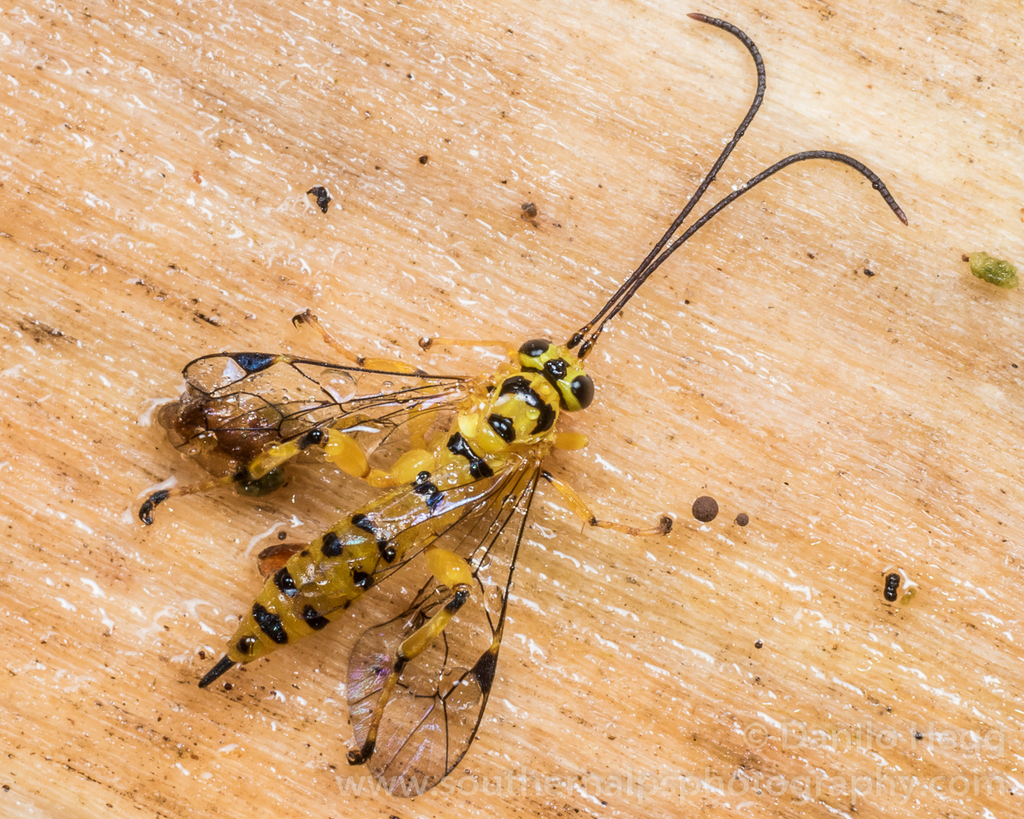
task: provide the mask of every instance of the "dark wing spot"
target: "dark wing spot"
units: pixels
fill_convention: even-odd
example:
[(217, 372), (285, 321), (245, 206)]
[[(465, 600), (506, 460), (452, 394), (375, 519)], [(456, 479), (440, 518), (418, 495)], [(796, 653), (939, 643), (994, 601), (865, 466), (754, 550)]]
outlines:
[(480, 657), (472, 670), (473, 675), (476, 677), (482, 692), (486, 695), (492, 686), (495, 675), (497, 659), (497, 652), (489, 650)]
[(272, 365), (276, 357), (274, 355), (258, 353), (236, 353), (231, 356), (234, 361), (248, 374), (256, 373), (266, 369)]

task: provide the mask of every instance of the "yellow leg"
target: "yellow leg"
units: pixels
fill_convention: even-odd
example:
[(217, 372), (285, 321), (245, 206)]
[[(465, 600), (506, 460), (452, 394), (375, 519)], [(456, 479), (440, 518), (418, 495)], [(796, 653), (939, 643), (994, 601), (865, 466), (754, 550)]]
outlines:
[(505, 340), (483, 340), (459, 339), (444, 337), (431, 338), (427, 337), (420, 340), (419, 344), (422, 349), (426, 350), (435, 345), (448, 346), (489, 347), (499, 347), (504, 349), (513, 361), (518, 360), (518, 347)]
[(428, 449), (415, 449), (407, 452), (397, 459), (389, 470), (374, 469), (370, 471), (366, 478), (368, 483), (377, 488), (387, 488), (415, 483), (422, 472), (432, 473), (435, 468), (435, 460), (433, 455)]
[(317, 428), (287, 443), (273, 445), (268, 448), (247, 465), (246, 470), (251, 479), (257, 480), (312, 446), (319, 446), (323, 448), (326, 458), (348, 474), (361, 478), (367, 476), (369, 469), (365, 453), (355, 440), (343, 432), (327, 428), (321, 429)]
[(325, 343), (348, 360), (366, 369), (375, 370), (399, 374), (411, 374), (426, 375), (423, 371), (407, 363), (397, 359), (379, 358), (368, 358), (351, 351), (335, 339), (323, 326), (316, 315), (309, 309), (293, 317), (292, 321), (295, 326), (306, 325), (312, 327), (321, 337)]
[(233, 483), (234, 477), (229, 475), (223, 477), (215, 478), (195, 484), (175, 487), (153, 493), (146, 498), (139, 510), (139, 518), (145, 524), (150, 526), (153, 522), (153, 512), (157, 506), (170, 498), (196, 493), (204, 492)]
[(324, 450), (326, 458), (348, 474), (361, 478), (368, 478), (370, 471), (365, 453), (355, 440), (341, 431), (317, 428), (310, 431), (291, 441), (269, 446), (236, 474), (214, 478), (197, 484), (176, 487), (151, 494), (143, 503), (139, 512), (140, 519), (147, 525), (152, 524), (155, 507), (172, 497), (208, 491), (234, 483), (239, 493), (258, 496), (266, 494), (280, 487), (284, 480), (283, 466), (298, 454), (313, 446), (319, 446)]
[(444, 604), (424, 625), (417, 629), (401, 643), (375, 706), (365, 740), (361, 746), (350, 750), (346, 758), (350, 764), (355, 765), (366, 763), (373, 754), (382, 717), (406, 665), (425, 651), (440, 635), (470, 597), (473, 571), (465, 560), (452, 552), (435, 547), (426, 549), (427, 564), (431, 572), (440, 585), (447, 587), (450, 591)]
[(671, 530), (673, 522), (669, 516), (662, 516), (657, 525), (645, 528), (639, 528), (611, 521), (598, 520), (587, 505), (575, 490), (566, 483), (554, 477), (548, 471), (544, 471), (540, 474), (547, 481), (561, 494), (574, 514), (589, 525), (612, 530), (635, 536), (650, 536), (667, 534)]

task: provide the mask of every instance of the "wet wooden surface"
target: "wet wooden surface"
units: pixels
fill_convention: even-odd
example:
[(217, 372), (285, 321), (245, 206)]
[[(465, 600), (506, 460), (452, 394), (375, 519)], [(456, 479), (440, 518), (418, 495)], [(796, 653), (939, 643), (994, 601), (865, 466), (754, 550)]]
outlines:
[[(476, 745), (444, 785), (411, 802), (372, 793), (372, 781), (348, 768), (344, 667), (361, 620), (232, 675), (232, 690), (195, 688), (260, 585), (252, 554), (278, 534), (311, 539), (350, 505), (349, 486), (326, 466), (301, 468), (280, 495), (254, 502), (226, 492), (169, 503), (148, 530), (135, 519), (141, 494), (168, 475), (198, 479), (151, 421), (154, 402), (176, 395), (187, 360), (223, 349), (331, 354), (288, 319), (313, 307), (351, 347), (452, 373), (494, 366), (487, 356), (418, 351), (419, 336), (567, 338), (644, 255), (739, 121), (754, 87), (751, 60), (733, 38), (687, 18), (678, 3), (369, 3), (79, 4), (19, 7), (0, 13), (0, 333), (2, 667), (0, 814), (19, 817), (524, 816), (679, 816), (680, 804), (727, 816), (1019, 816), (1022, 510), (1020, 493), (1022, 298), (972, 279), (959, 257), (975, 249), (1022, 261), (1020, 22), (1018, 3), (874, 3), (712, 4), (695, 10), (728, 17), (757, 40), (770, 70), (766, 105), (711, 193), (718, 197), (776, 158), (807, 147), (849, 151), (881, 173), (912, 220), (905, 229), (852, 170), (820, 163), (798, 166), (730, 208), (657, 274), (589, 359), (599, 401), (571, 423), (592, 445), (552, 462), (604, 516), (640, 521), (670, 510), (678, 522), (668, 538), (642, 541), (580, 528), (551, 492), (535, 505), (490, 708)], [(890, 604), (881, 594), (887, 567), (903, 570), (917, 594)], [(688, 515), (693, 499), (712, 494), (723, 511), (705, 526)], [(303, 193), (324, 184), (335, 200), (324, 216)]]

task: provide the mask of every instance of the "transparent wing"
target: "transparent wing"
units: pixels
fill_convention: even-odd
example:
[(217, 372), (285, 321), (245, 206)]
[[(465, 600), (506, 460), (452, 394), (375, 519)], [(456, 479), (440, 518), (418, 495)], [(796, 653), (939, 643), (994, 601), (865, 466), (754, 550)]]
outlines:
[(172, 443), (215, 476), (232, 475), (271, 445), (295, 439), (317, 428), (330, 427), (351, 433), (368, 454), (391, 438), (392, 434), (413, 418), (420, 418), (425, 427), (447, 411), (465, 395), (470, 378), (383, 372), (282, 355), (246, 352), (213, 354), (193, 360), (182, 370), (188, 387), (182, 398), (161, 408), (159, 419)]
[[(443, 534), (437, 544), (464, 556), (472, 568), (474, 581), (471, 597), (437, 639), (404, 667), (382, 717), (373, 753), (366, 762), (370, 771), (390, 793), (412, 797), (434, 786), (458, 765), (476, 735), (493, 682), (512, 575), (541, 469), (535, 460), (525, 460), (508, 475), (505, 491), (496, 495), (484, 513)], [(406, 638), (429, 620), (448, 599), (448, 591), (431, 578), (422, 586), (412, 602), (395, 617), (366, 630), (354, 646), (349, 662), (347, 693), (356, 747), (364, 745), (386, 680), (395, 665), (398, 648)]]

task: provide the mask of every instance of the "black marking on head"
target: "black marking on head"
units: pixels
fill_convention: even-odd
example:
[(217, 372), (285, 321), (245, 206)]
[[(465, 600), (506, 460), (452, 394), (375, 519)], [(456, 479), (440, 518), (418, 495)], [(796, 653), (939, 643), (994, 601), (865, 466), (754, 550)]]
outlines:
[(369, 590), (373, 585), (373, 579), (371, 574), (358, 570), (352, 571), (352, 583), (358, 588), (364, 591)]
[(887, 601), (892, 602), (896, 601), (898, 597), (898, 590), (900, 585), (901, 577), (899, 573), (893, 572), (885, 576), (885, 583), (884, 596)]
[(252, 615), (255, 621), (262, 631), (275, 643), (280, 645), (288, 643), (288, 635), (284, 628), (283, 623), (279, 615), (270, 612), (258, 602), (252, 606)]
[(323, 537), (322, 541), (321, 552), (324, 557), (337, 557), (341, 555), (343, 550), (343, 546), (340, 540), (336, 534), (332, 532), (327, 532)]
[(456, 432), (448, 441), (448, 449), (454, 454), (466, 458), (469, 463), (470, 474), (475, 479), (488, 478), (493, 476), (493, 470), (480, 456), (475, 453), (460, 433)]
[(275, 355), (256, 353), (236, 353), (230, 357), (249, 375), (259, 372), (266, 369), (272, 365), (276, 357)]
[(282, 594), (288, 597), (294, 597), (298, 592), (296, 585), (287, 567), (283, 567), (274, 574), (274, 581), (276, 586)]
[(248, 655), (252, 653), (258, 641), (254, 636), (249, 635), (241, 638), (237, 642), (236, 647), (241, 654)]
[[(429, 511), (433, 513), (437, 510), (438, 506), (444, 501), (444, 496), (434, 483), (425, 479), (421, 481), (418, 476), (417, 482), (413, 485), (413, 491), (423, 497), (425, 503)], [(422, 472), (419, 476), (428, 475), (430, 473)]]
[(543, 370), (543, 374), (550, 383), (557, 388), (558, 382), (566, 376), (568, 371), (568, 366), (564, 359), (556, 358), (545, 362)]
[(314, 429), (303, 435), (299, 440), (298, 445), (300, 449), (304, 450), (311, 446), (322, 444), (326, 436), (322, 429)]
[(516, 434), (512, 419), (502, 415), (494, 413), (488, 417), (487, 423), (502, 440), (510, 444), (515, 440)]
[(482, 654), (470, 672), (476, 677), (482, 693), (486, 696), (491, 689), (495, 675), (497, 660), (497, 655), (496, 651), (490, 650)]
[(318, 611), (311, 606), (307, 605), (302, 612), (302, 617), (304, 621), (309, 627), (315, 631), (321, 630), (327, 626), (330, 621), (326, 618), (320, 615)]

